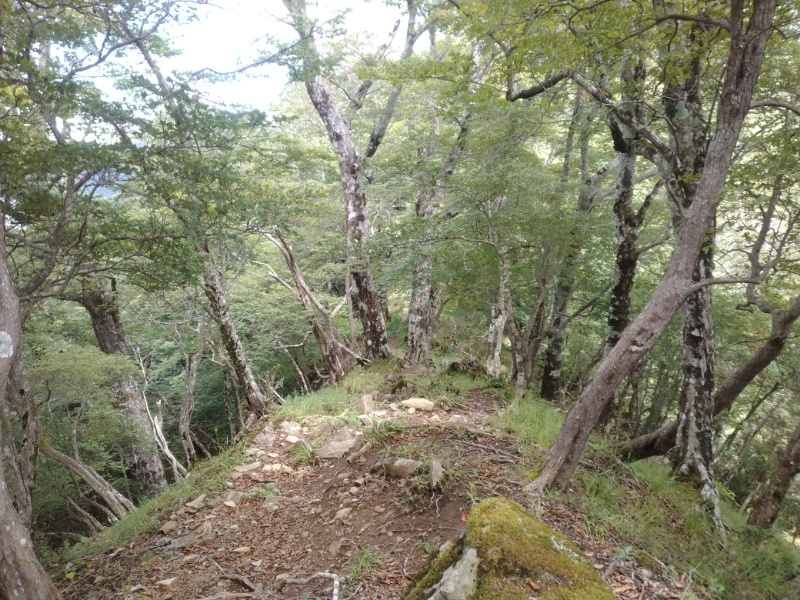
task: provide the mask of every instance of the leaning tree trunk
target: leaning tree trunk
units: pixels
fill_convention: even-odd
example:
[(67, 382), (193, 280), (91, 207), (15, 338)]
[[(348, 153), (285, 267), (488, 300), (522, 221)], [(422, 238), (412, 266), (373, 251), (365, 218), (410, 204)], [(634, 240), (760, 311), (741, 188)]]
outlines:
[[(132, 448), (133, 474), (141, 494), (144, 498), (149, 498), (161, 492), (167, 485), (165, 474), (154, 438), (145, 399), (136, 381), (132, 376), (114, 384), (114, 392), (118, 405), (126, 412), (128, 419), (134, 430)], [(102, 352), (111, 355), (127, 355), (127, 344), (121, 322), (115, 280), (101, 276), (86, 277), (81, 283), (82, 289), (78, 294), (65, 294), (65, 298), (80, 303), (89, 313), (97, 342)]]
[(89, 486), (108, 510), (104, 511), (112, 524), (128, 514), (135, 511), (133, 503), (117, 490), (106, 480), (90, 466), (61, 452), (42, 440), (41, 445), (41, 450), (43, 454), (65, 467)]
[(785, 449), (780, 462), (768, 477), (765, 489), (756, 501), (748, 519), (748, 524), (762, 528), (768, 528), (774, 524), (777, 518), (785, 497), (794, 478), (800, 471), (800, 426), (798, 426), (790, 438)]
[[(675, 247), (665, 274), (650, 300), (599, 367), (573, 407), (545, 459), (541, 474), (525, 490), (538, 492), (552, 486), (565, 488), (577, 468), (580, 458), (605, 406), (622, 380), (632, 372), (641, 357), (652, 348), (667, 328), (675, 313), (692, 290), (692, 278), (702, 245), (712, 224), (718, 195), (725, 182), (735, 147), (754, 92), (775, 13), (775, 0), (755, 0), (751, 18), (746, 30), (743, 23), (744, 7), (740, 0), (735, 0), (730, 13), (731, 41), (718, 110), (716, 131), (709, 145), (707, 156), (691, 207), (685, 211), (682, 225), (676, 237)], [(595, 98), (606, 103), (610, 101), (601, 94)]]
[[(13, 600), (50, 600), (58, 598), (58, 594), (35, 555), (31, 537), (13, 506), (5, 480), (4, 462), (10, 458), (0, 454), (0, 549), (0, 596)], [(9, 273), (6, 256), (4, 215), (0, 211), (0, 402), (5, 403), (7, 386), (11, 369), (19, 357), (21, 330), (18, 298)], [(2, 427), (0, 431), (0, 443), (5, 433)]]

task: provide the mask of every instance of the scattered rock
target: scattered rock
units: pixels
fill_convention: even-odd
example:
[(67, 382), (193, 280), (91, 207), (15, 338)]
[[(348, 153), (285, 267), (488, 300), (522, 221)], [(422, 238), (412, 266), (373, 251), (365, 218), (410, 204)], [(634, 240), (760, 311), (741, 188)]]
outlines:
[(292, 421), (285, 421), (281, 423), (280, 428), (283, 433), (290, 435), (297, 435), (301, 433), (302, 428), (300, 424), (296, 422)]
[(178, 578), (176, 577), (171, 577), (173, 578), (166, 579), (156, 582), (156, 585), (167, 587), (171, 586)]
[(265, 455), (271, 458), (277, 458), (280, 456), (279, 453), (274, 452), (270, 452)]
[(396, 411), (399, 410), (398, 405), (395, 403), (391, 403), (390, 402), (389, 407), (392, 411)]
[(343, 521), (349, 516), (352, 511), (352, 508), (342, 508), (336, 512), (334, 516), (334, 520), (338, 520)]
[(360, 399), (358, 405), (360, 412), (365, 413), (369, 413), (373, 412), (374, 408), (373, 396), (370, 394), (364, 394)]
[(247, 473), (247, 477), (251, 480), (258, 483), (263, 483), (268, 481), (269, 479), (257, 471)]
[(374, 411), (373, 414), (376, 417), (383, 417), (387, 415), (388, 413), (388, 411), (384, 410), (376, 410), (378, 411)]
[(174, 549), (203, 544), (214, 540), (216, 536), (216, 532), (210, 527), (210, 524), (206, 523), (209, 527), (197, 533), (190, 534), (172, 539), (169, 546)]
[(238, 465), (234, 467), (234, 471), (241, 473), (246, 473), (255, 470), (261, 466), (261, 461), (256, 462), (242, 465)]
[(340, 538), (331, 543), (328, 548), (328, 551), (331, 557), (334, 558), (340, 553), (342, 545), (346, 541), (342, 538)]
[(411, 398), (400, 403), (400, 404), (405, 407), (429, 412), (434, 410), (435, 405), (432, 401), (422, 398)]
[(300, 442), (301, 440), (302, 439), (297, 436), (293, 435), (288, 435), (285, 439), (288, 444), (293, 445), (294, 445)]
[(355, 486), (354, 486), (349, 489), (349, 493), (354, 496), (356, 496), (359, 492), (359, 488)]
[(411, 476), (422, 466), (421, 462), (415, 460), (404, 458), (388, 458), (379, 461), (372, 467), (371, 471), (378, 471), (383, 469), (388, 476), (396, 478), (402, 478)]
[(470, 422), (466, 416), (456, 414), (449, 417), (448, 422), (455, 424), (459, 424), (464, 425), (468, 424)]
[(258, 559), (260, 560), (251, 560), (251, 565), (256, 568), (260, 567), (262, 565), (263, 561), (263, 559)]
[(355, 445), (356, 441), (355, 437), (350, 436), (340, 441), (335, 441), (329, 442), (314, 450), (316, 457), (323, 459), (337, 459), (341, 458)]
[(429, 476), (429, 484), (431, 489), (437, 489), (441, 484), (444, 477), (444, 470), (442, 465), (440, 461), (436, 460), (432, 460), (430, 465)]
[(250, 552), (251, 548), (248, 546), (244, 546), (236, 548), (232, 551), (235, 553), (245, 554)]
[(160, 532), (166, 535), (170, 534), (178, 529), (178, 523), (173, 520), (169, 520), (163, 524), (159, 531)]
[(412, 406), (407, 409), (408, 414), (412, 415), (415, 414), (416, 410), (416, 408)]
[(381, 514), (379, 513), (384, 513), (386, 509), (383, 506), (377, 505), (375, 506), (374, 506), (372, 510), (376, 513)]
[(360, 414), (359, 418), (361, 422), (364, 426), (369, 428), (373, 427), (373, 422), (369, 415), (365, 414)]
[(266, 498), (262, 504), (261, 508), (269, 510), (277, 510), (281, 503), (281, 496), (272, 496), (267, 498)]
[(202, 494), (190, 502), (184, 503), (186, 507), (197, 510), (202, 506), (204, 501), (206, 497), (206, 494)]
[(227, 495), (223, 503), (227, 506), (234, 507), (240, 503), (244, 497), (244, 493), (240, 491), (230, 491)]
[(274, 432), (271, 425), (267, 425), (253, 440), (253, 446), (258, 448), (265, 449), (269, 448), (272, 446), (274, 439)]

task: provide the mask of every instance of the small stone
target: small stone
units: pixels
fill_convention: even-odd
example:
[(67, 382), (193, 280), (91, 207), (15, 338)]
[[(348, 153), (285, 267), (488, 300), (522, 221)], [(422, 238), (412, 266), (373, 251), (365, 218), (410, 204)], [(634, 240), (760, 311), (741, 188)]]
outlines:
[(235, 508), (236, 506), (237, 505), (233, 502), (229, 501), (223, 501), (223, 505), (224, 505), (231, 508)]
[(377, 505), (375, 506), (374, 506), (372, 510), (376, 513), (380, 514), (385, 512), (386, 509), (383, 506)]
[(395, 403), (391, 403), (390, 402), (389, 407), (392, 411), (396, 411), (399, 410), (398, 405)]
[(280, 428), (285, 434), (292, 435), (296, 435), (300, 433), (302, 428), (300, 424), (296, 422), (290, 421), (285, 421), (281, 423)]
[(184, 507), (185, 506), (192, 509), (199, 509), (202, 505), (206, 497), (206, 494), (202, 494), (190, 502), (185, 503)]
[(261, 461), (251, 463), (242, 465), (238, 465), (234, 467), (234, 470), (240, 473), (246, 473), (253, 470), (258, 469), (261, 465)]
[(176, 577), (171, 577), (173, 578), (166, 579), (156, 582), (156, 585), (167, 587), (171, 586), (178, 578)]
[(409, 407), (407, 410), (408, 414), (412, 415), (415, 414), (416, 410), (416, 408), (414, 407)]
[(257, 568), (261, 566), (263, 562), (263, 559), (258, 559), (260, 560), (251, 560), (251, 564), (252, 566)]
[(329, 545), (328, 550), (331, 557), (334, 558), (338, 555), (345, 540), (341, 538), (336, 540)]
[(178, 526), (177, 522), (173, 520), (165, 522), (159, 530), (163, 534), (167, 535), (177, 530)]
[(415, 460), (403, 458), (388, 458), (380, 461), (373, 466), (372, 470), (375, 471), (383, 469), (388, 476), (396, 478), (403, 478), (411, 476), (422, 466), (421, 462)]
[(279, 453), (271, 452), (269, 453), (268, 453), (265, 455), (271, 458), (277, 458), (280, 456)]
[(234, 553), (238, 553), (242, 554), (249, 553), (251, 549), (247, 546), (243, 546), (237, 548), (233, 550)]
[(290, 444), (290, 445), (294, 445), (300, 442), (301, 440), (300, 438), (294, 435), (288, 435), (286, 438), (286, 442)]
[(284, 473), (292, 473), (295, 471), (294, 470), (291, 466), (287, 465), (281, 465), (280, 467), (280, 471)]
[(361, 414), (363, 415), (359, 415), (359, 419), (364, 426), (370, 428), (368, 427), (373, 427), (373, 422), (369, 415), (365, 414)]
[(431, 422), (432, 421), (438, 421), (440, 420), (440, 416), (437, 414), (435, 414), (430, 417)]
[(387, 415), (388, 413), (388, 411), (384, 410), (376, 410), (378, 411), (374, 411), (372, 414), (377, 417), (382, 417)]
[(451, 415), (451, 417), (447, 420), (451, 423), (456, 424), (460, 424), (465, 425), (469, 422), (466, 416), (457, 414), (455, 415)]
[(401, 405), (407, 408), (414, 408), (418, 410), (427, 411), (429, 412), (434, 410), (435, 405), (432, 401), (422, 398), (411, 398), (401, 402)]
[(240, 491), (230, 491), (227, 495), (223, 504), (234, 507), (240, 503), (244, 497), (244, 493)]
[(343, 508), (336, 512), (334, 516), (334, 520), (338, 520), (343, 521), (349, 516), (352, 511), (352, 508)]
[(356, 444), (356, 437), (349, 437), (344, 440), (336, 442), (330, 442), (314, 450), (317, 458), (326, 459), (337, 459), (341, 458)]
[(355, 486), (354, 486), (349, 489), (349, 493), (354, 496), (358, 494), (359, 490), (359, 488)]
[(369, 413), (373, 412), (374, 408), (374, 403), (372, 394), (364, 394), (360, 399), (358, 404), (359, 410), (363, 413)]
[(431, 489), (435, 489), (440, 487), (442, 481), (444, 476), (444, 470), (442, 465), (440, 461), (436, 460), (432, 460), (431, 462), (429, 474), (429, 484)]

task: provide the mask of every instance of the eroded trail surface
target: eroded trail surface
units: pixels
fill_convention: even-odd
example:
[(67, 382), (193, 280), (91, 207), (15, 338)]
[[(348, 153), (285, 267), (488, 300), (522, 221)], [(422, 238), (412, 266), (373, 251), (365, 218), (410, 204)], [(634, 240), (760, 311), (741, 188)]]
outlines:
[(681, 598), (682, 582), (670, 582), (620, 556), (614, 538), (586, 538), (580, 511), (556, 499), (531, 499), (520, 491), (530, 466), (518, 442), (491, 428), (486, 422), (500, 407), (499, 401), (485, 390), (473, 390), (451, 405), (416, 408), (362, 398), (364, 414), (359, 425), (332, 417), (313, 417), (302, 423), (285, 421), (275, 428), (268, 424), (247, 448), (226, 489), (212, 496), (190, 499), (164, 521), (158, 534), (83, 560), (73, 580), (62, 586), (65, 599), (117, 599), (204, 600), (228, 598), (288, 599), (331, 598), (338, 581), (338, 599), (397, 599), (434, 549), (461, 534), (468, 510), (479, 500), (496, 494), (514, 498), (576, 543), (622, 599)]

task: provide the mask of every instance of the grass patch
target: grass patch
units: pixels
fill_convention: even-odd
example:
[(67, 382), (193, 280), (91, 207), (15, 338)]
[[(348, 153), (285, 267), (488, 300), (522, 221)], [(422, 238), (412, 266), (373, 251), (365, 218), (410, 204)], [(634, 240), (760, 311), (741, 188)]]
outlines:
[(529, 396), (527, 396), (519, 400), (515, 401), (503, 412), (489, 421), (492, 425), (516, 437), (524, 442), (526, 446), (534, 445), (544, 449), (549, 448), (555, 440), (564, 420), (563, 413), (550, 404)]
[(381, 550), (373, 546), (369, 546), (355, 550), (345, 566), (345, 572), (346, 576), (349, 581), (357, 581), (376, 572), (386, 556)]
[(159, 528), (164, 516), (176, 510), (186, 502), (203, 493), (209, 493), (223, 489), (233, 467), (242, 462), (238, 446), (231, 450), (200, 463), (187, 479), (171, 485), (162, 493), (140, 505), (137, 510), (92, 538), (71, 546), (65, 546), (61, 554), (61, 561), (65, 562), (78, 560), (83, 557), (128, 544), (141, 535), (153, 533)]
[(585, 512), (584, 527), (589, 535), (604, 537), (613, 532), (617, 534), (625, 547), (630, 546), (632, 554), (642, 566), (669, 576), (671, 567), (678, 573), (691, 573), (694, 581), (708, 592), (712, 598), (723, 600), (771, 600), (783, 597), (800, 564), (800, 553), (773, 532), (753, 531), (733, 507), (723, 501), (723, 515), (730, 528), (727, 548), (721, 548), (710, 520), (700, 508), (699, 495), (693, 487), (673, 479), (669, 466), (659, 459), (649, 459), (629, 465), (618, 464), (613, 470), (602, 472), (581, 472), (575, 480), (581, 496), (577, 500)]

